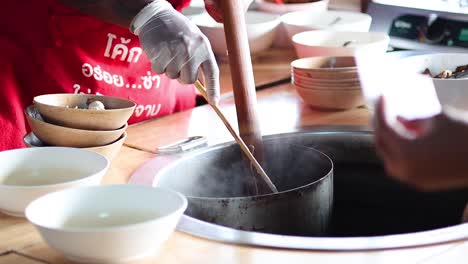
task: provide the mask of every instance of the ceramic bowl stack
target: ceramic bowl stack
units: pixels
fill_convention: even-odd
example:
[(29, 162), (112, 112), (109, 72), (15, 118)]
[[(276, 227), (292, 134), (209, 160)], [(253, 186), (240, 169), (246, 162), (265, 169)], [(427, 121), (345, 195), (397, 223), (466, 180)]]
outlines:
[[(126, 137), (127, 121), (133, 113), (136, 104), (128, 100), (112, 97), (92, 95), (76, 94), (49, 94), (35, 97), (34, 104), (25, 109), (25, 113), (32, 132), (24, 137), (25, 144), (29, 147), (56, 146), (66, 147), (83, 148), (99, 153), (105, 156), (109, 159), (113, 159), (120, 149)], [(87, 106), (94, 102), (97, 107), (89, 110)], [(104, 109), (100, 108), (104, 105)]]
[(365, 104), (360, 85), (355, 59), (351, 56), (344, 56), (342, 57), (317, 57), (300, 59), (292, 62), (292, 81), (298, 93), (305, 103), (315, 108), (325, 110), (345, 110), (355, 108)]

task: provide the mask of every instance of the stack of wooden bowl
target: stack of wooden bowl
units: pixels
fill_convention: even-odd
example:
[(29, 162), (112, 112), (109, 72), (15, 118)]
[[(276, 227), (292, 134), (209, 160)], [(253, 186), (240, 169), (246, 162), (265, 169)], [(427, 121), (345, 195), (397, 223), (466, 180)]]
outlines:
[(345, 110), (363, 106), (365, 102), (360, 85), (358, 73), (354, 57), (317, 57), (305, 58), (293, 61), (291, 65), (292, 69), (292, 81), (298, 93), (305, 103), (315, 108), (327, 110)]
[(28, 134), (24, 138), (24, 142), (28, 147), (57, 146), (82, 148), (97, 152), (105, 156), (111, 161), (119, 151), (124, 142), (126, 137), (127, 121), (133, 113), (136, 105), (131, 101), (119, 98), (105, 96), (78, 94), (49, 94), (35, 97), (32, 105), (25, 109), (25, 114), (32, 132)]

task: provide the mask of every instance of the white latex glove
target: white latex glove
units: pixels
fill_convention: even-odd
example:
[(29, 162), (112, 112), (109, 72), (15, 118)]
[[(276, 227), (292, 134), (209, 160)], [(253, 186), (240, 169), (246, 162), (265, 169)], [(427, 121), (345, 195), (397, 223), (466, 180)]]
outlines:
[(153, 71), (159, 74), (165, 73), (170, 79), (179, 79), (180, 83), (191, 84), (197, 80), (199, 67), (201, 67), (205, 81), (205, 85), (210, 103), (218, 104), (219, 98), (219, 70), (215, 58), (208, 40), (195, 25), (184, 16), (175, 10), (167, 0), (155, 0), (140, 11), (136, 16), (131, 24), (130, 29), (133, 33), (139, 36), (141, 46), (151, 62)]

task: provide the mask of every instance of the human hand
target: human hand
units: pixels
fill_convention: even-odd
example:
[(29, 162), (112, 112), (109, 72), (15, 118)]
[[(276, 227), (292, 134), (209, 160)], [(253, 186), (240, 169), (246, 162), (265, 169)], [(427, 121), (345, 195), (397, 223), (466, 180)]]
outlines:
[(399, 123), (406, 129), (412, 132), (415, 138), (408, 138), (401, 135), (385, 121), (385, 101), (381, 98), (376, 109), (375, 124), (375, 138), (377, 150), (385, 165), (387, 172), (393, 177), (419, 189), (428, 191), (443, 190), (468, 187), (468, 123), (452, 113), (446, 111), (431, 118), (416, 120), (406, 120), (402, 118), (398, 118)]
[(138, 35), (140, 40), (141, 46), (151, 62), (153, 71), (159, 74), (165, 73), (170, 79), (179, 79), (180, 82), (186, 84), (194, 84), (198, 77), (198, 73), (200, 66), (203, 73), (209, 102), (217, 104), (219, 100), (219, 70), (215, 58), (208, 40), (195, 25), (190, 22), (187, 18), (178, 12), (165, 0), (156, 0), (140, 11), (134, 19), (131, 25), (131, 31)]
[[(223, 14), (221, 6), (221, 0), (204, 0), (205, 4), (205, 7), (208, 13), (218, 22), (223, 22)], [(253, 0), (240, 0), (243, 1), (244, 11), (247, 11), (248, 7), (249, 7)], [(239, 0), (234, 0), (237, 1)]]

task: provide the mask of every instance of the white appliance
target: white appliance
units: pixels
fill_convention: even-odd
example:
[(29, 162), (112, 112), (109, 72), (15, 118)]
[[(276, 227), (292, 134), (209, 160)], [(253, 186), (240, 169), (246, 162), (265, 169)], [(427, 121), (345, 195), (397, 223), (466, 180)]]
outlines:
[(368, 13), (373, 17), (373, 22), (371, 26), (371, 31), (375, 31), (384, 32), (390, 35), (391, 39), (390, 45), (396, 49), (415, 50), (421, 50), (441, 52), (468, 52), (468, 0), (374, 0), (369, 2)]

